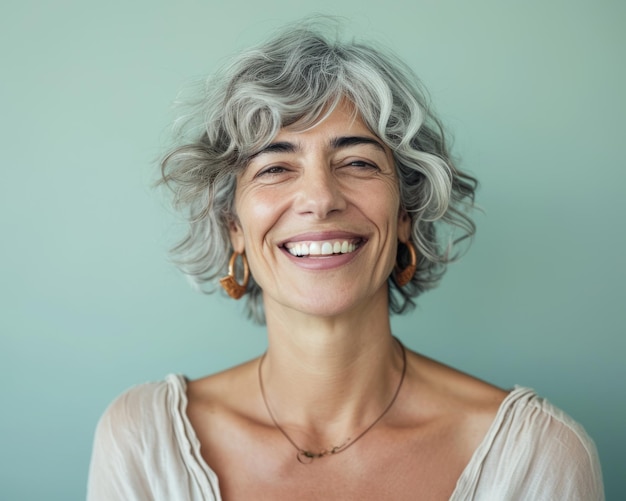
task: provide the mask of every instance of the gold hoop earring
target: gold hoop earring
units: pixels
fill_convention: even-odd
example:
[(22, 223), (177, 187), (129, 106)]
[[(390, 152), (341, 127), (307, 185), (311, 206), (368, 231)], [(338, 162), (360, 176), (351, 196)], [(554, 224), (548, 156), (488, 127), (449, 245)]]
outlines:
[(415, 248), (411, 242), (407, 241), (404, 245), (408, 248), (410, 256), (410, 263), (405, 268), (401, 270), (396, 262), (395, 271), (395, 279), (398, 286), (402, 287), (406, 285), (410, 282), (414, 275), (416, 271), (417, 263), (417, 256)]
[[(229, 296), (234, 299), (240, 299), (246, 292), (249, 279), (249, 267), (245, 253), (233, 252), (228, 265), (228, 275), (220, 279), (220, 284)], [(235, 263), (237, 256), (241, 256), (244, 273), (243, 281), (242, 285), (238, 283), (235, 276)]]

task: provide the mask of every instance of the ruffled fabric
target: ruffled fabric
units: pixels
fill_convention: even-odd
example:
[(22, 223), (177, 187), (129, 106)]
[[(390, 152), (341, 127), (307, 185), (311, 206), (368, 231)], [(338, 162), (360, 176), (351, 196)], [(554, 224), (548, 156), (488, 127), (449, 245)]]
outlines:
[[(88, 501), (124, 500), (129, 501), (160, 500), (221, 501), (218, 478), (201, 456), (199, 441), (187, 417), (186, 379), (179, 375), (169, 375), (161, 382), (143, 384), (129, 390), (112, 403), (101, 418), (96, 431), (88, 485)], [(595, 445), (579, 424), (528, 388), (517, 387), (504, 399), (488, 432), (458, 480), (451, 501), (481, 500), (490, 501), (523, 500), (546, 501), (559, 499), (593, 501), (604, 499), (601, 470)]]

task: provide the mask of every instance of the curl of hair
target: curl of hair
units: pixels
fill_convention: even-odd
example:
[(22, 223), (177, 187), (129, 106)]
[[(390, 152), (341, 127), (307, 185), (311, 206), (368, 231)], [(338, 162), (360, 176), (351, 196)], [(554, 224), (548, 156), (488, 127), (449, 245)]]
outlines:
[[(455, 167), (446, 143), (443, 127), (431, 109), (426, 92), (410, 69), (393, 55), (373, 46), (355, 42), (341, 42), (325, 34), (323, 28), (305, 23), (280, 33), (260, 46), (244, 52), (220, 73), (208, 81), (202, 98), (180, 128), (177, 146), (165, 156), (161, 164), (162, 182), (173, 190), (174, 206), (183, 212), (188, 222), (188, 233), (172, 251), (176, 263), (204, 292), (213, 292), (217, 278), (225, 275), (232, 248), (229, 237), (229, 225), (233, 220), (236, 177), (251, 156), (269, 144), (283, 126), (295, 126), (305, 129), (313, 126), (330, 113), (344, 99), (350, 100), (366, 124), (393, 152), (399, 180), (401, 203), (412, 219), (412, 240), (419, 255), (417, 270), (409, 284), (399, 288), (392, 273), (389, 280), (391, 312), (400, 313), (414, 305), (414, 298), (437, 284), (449, 263), (458, 256), (455, 245), (473, 235), (476, 227), (467, 212), (473, 205), (477, 181)], [(251, 276), (246, 297), (248, 315), (260, 324), (264, 322), (262, 291)], [(399, 244), (398, 261), (400, 267), (407, 265), (408, 251)]]

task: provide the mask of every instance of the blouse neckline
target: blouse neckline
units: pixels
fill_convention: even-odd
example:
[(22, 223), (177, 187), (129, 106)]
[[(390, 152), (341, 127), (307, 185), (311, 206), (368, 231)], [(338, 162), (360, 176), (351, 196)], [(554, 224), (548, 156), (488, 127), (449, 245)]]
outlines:
[[(175, 397), (171, 402), (172, 406), (170, 410), (174, 421), (175, 429), (183, 432), (177, 438), (185, 462), (201, 488), (213, 493), (215, 501), (221, 501), (218, 477), (201, 455), (200, 442), (187, 415), (188, 400), (187, 395), (187, 379), (181, 374), (171, 374), (166, 377), (166, 382), (170, 388), (174, 390)], [(502, 425), (514, 403), (525, 397), (535, 396), (534, 390), (516, 385), (503, 400), (487, 432), (474, 452), (458, 479), (450, 500), (465, 499), (466, 493), (475, 483), (484, 462)]]

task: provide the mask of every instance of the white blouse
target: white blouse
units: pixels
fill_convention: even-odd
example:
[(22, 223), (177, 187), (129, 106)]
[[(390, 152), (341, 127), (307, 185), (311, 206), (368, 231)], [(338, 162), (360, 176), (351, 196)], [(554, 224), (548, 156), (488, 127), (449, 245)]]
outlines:
[[(165, 381), (145, 384), (132, 388), (114, 401), (101, 418), (96, 431), (88, 484), (88, 501), (127, 501), (164, 500), (221, 501), (218, 478), (201, 456), (199, 442), (187, 417), (186, 379), (178, 375), (169, 375)], [(604, 499), (602, 476), (595, 446), (582, 427), (562, 411), (526, 388), (516, 387), (503, 401), (491, 427), (457, 482), (450, 501), (471, 500), (531, 500), (535, 501), (562, 500), (596, 501)]]

